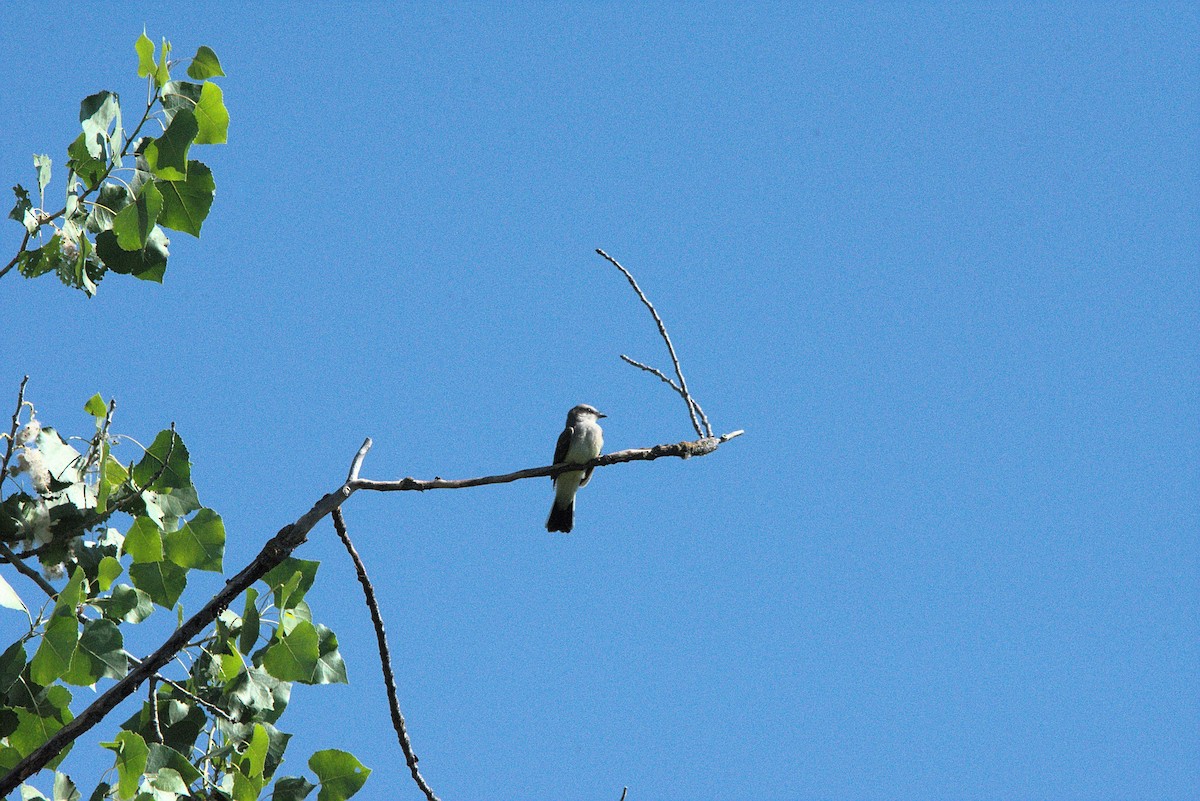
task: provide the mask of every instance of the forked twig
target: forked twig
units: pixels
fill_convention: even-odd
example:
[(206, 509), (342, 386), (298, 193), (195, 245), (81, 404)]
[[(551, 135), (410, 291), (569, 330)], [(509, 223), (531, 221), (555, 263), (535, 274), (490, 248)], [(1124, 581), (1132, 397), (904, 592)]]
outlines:
[[(386, 692), (394, 728), (413, 779), (429, 801), (440, 801), (418, 770), (418, 759), (413, 750), (404, 719), (398, 704), (395, 682), (384, 625), (372, 585), (367, 575), (365, 566), (349, 537), (340, 507), (332, 511), (333, 522), (336, 531), (352, 560), (374, 625)], [(361, 460), (370, 444), (369, 438), (360, 451), (350, 472), (348, 481), (355, 481)]]
[(713, 437), (712, 430), (705, 419), (705, 428), (703, 430), (697, 418), (695, 402), (691, 398), (677, 355), (663, 322), (652, 303), (648, 299), (630, 272), (611, 256), (601, 249), (597, 248), (596, 252), (614, 266), (623, 274), (642, 302), (651, 313), (657, 325), (660, 334), (666, 345), (672, 360), (678, 380), (678, 384), (675, 388), (685, 401), (693, 427), (699, 437)]
[(684, 394), (683, 390), (669, 377), (656, 368), (637, 361), (622, 353), (619, 357), (630, 365), (651, 373), (667, 384), (678, 393), (684, 396), (687, 401), (692, 405), (699, 416), (707, 432), (708, 436), (712, 436), (712, 430), (707, 418), (701, 407), (693, 397)]

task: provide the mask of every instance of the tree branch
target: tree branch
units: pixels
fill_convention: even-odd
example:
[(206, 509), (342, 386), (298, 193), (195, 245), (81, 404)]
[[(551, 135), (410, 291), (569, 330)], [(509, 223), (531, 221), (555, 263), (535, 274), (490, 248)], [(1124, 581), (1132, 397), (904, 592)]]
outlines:
[(39, 572), (27, 564), (4, 543), (0, 542), (0, 560), (10, 564), (18, 571), (38, 585), (51, 598), (57, 598), (58, 592)]
[(303, 542), (316, 523), (343, 503), (355, 490), (348, 483), (324, 496), (306, 513), (295, 522), (284, 527), (266, 543), (257, 556), (237, 574), (199, 611), (186, 621), (156, 650), (100, 696), (77, 716), (16, 765), (0, 781), (0, 798), (6, 797), (24, 780), (42, 768), (67, 746), (102, 720), (122, 701), (169, 662), (194, 637), (215, 620), (222, 611), (256, 581), (285, 559)]
[(707, 437), (697, 440), (617, 451), (583, 463), (560, 464), (526, 469), (504, 474), (464, 479), (447, 479), (437, 478), (426, 480), (407, 478), (394, 481), (381, 481), (365, 479), (357, 479), (346, 484), (351, 488), (386, 492), (399, 491), (423, 491), (435, 489), (458, 489), (511, 482), (524, 479), (552, 476), (565, 472), (635, 461), (647, 461), (665, 457), (688, 458), (707, 455), (729, 440), (742, 435), (745, 431), (739, 430), (718, 437)]
[(682, 396), (693, 406), (696, 412), (700, 417), (708, 436), (712, 436), (712, 429), (704, 412), (696, 400), (687, 394), (669, 377), (656, 368), (646, 365), (631, 358), (621, 353), (620, 358), (631, 365), (656, 376)]
[(295, 522), (284, 527), (266, 543), (258, 555), (238, 573), (200, 610), (175, 630), (157, 650), (143, 660), (67, 724), (21, 761), (0, 780), (0, 798), (7, 796), (23, 781), (41, 769), (67, 746), (102, 720), (122, 701), (153, 676), (253, 583), (279, 564), (306, 540), (308, 534), (321, 519), (336, 510), (357, 490), (395, 491), (462, 488), (512, 482), (523, 479), (558, 475), (563, 472), (635, 461), (647, 461), (670, 456), (684, 459), (711, 454), (722, 444), (743, 434), (741, 429), (721, 436), (621, 451), (601, 456), (584, 464), (562, 464), (527, 469), (507, 474), (460, 480), (433, 479), (424, 481), (408, 478), (397, 481), (377, 481), (355, 478), (371, 442), (368, 438), (355, 456), (345, 484), (323, 497)]
[[(404, 719), (398, 704), (395, 682), (384, 625), (372, 585), (367, 575), (365, 566), (350, 540), (340, 508), (332, 512), (335, 530), (353, 561), (374, 626), (381, 663), (385, 688), (394, 728), (411, 774), (415, 782), (429, 801), (440, 801), (420, 773), (418, 767), (418, 759), (413, 750)], [(352, 482), (355, 478), (358, 470), (352, 468), (350, 478)]]
[(657, 325), (659, 332), (667, 347), (674, 366), (679, 382), (678, 390), (685, 400), (693, 427), (699, 437), (712, 437), (711, 427), (706, 426), (706, 430), (702, 430), (697, 418), (682, 370), (674, 348), (663, 322), (652, 303), (648, 299), (630, 272), (615, 259), (597, 247), (596, 252), (619, 270), (625, 277), (640, 299), (651, 313)]

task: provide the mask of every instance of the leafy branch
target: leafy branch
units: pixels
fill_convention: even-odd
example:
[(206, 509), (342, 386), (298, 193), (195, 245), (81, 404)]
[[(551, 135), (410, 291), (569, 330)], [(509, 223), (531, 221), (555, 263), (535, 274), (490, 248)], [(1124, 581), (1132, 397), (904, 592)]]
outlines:
[[(138, 123), (127, 136), (123, 128), (119, 95), (105, 90), (84, 99), (80, 111), (81, 133), (67, 148), (66, 203), (56, 212), (45, 211), (45, 191), (51, 180), (52, 161), (48, 155), (34, 155), (39, 204), (35, 205), (28, 190), (19, 184), (12, 187), (17, 201), (8, 215), (26, 228), (16, 253), (0, 271), (0, 278), (15, 269), (27, 279), (53, 272), (67, 285), (94, 296), (99, 281), (110, 271), (161, 283), (169, 254), (166, 228), (198, 236), (213, 201), (215, 186), (210, 169), (202, 162), (188, 158), (191, 146), (226, 142), (229, 117), (220, 87), (209, 79), (225, 75), (214, 52), (201, 46), (188, 65), (187, 75), (199, 83), (171, 79), (170, 43), (163, 39), (160, 57), (155, 61), (155, 46), (144, 33), (134, 45), (139, 59), (138, 76), (147, 80), (147, 101)], [(149, 119), (158, 121), (163, 131), (159, 136), (139, 136)], [(118, 169), (134, 173), (129, 181), (114, 176)], [(38, 248), (28, 248), (34, 239), (45, 240)], [(134, 167), (123, 166), (132, 155)]]

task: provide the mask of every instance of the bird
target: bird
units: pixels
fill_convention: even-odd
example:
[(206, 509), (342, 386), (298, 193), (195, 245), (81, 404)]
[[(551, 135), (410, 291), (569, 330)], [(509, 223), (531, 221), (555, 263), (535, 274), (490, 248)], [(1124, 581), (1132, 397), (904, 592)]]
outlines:
[[(585, 463), (599, 456), (603, 443), (603, 433), (598, 420), (607, 416), (588, 404), (578, 404), (568, 412), (566, 425), (558, 439), (552, 464), (573, 463)], [(573, 529), (575, 496), (578, 489), (587, 484), (593, 471), (591, 466), (585, 470), (563, 472), (554, 477), (555, 497), (546, 525), (547, 531), (569, 533)]]

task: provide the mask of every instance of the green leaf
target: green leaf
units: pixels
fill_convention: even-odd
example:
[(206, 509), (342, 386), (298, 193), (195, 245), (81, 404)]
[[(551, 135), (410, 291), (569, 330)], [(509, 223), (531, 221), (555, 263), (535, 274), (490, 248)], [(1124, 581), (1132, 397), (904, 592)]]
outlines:
[(133, 732), (123, 731), (118, 733), (113, 742), (100, 744), (105, 748), (116, 752), (116, 768), (118, 772), (118, 797), (124, 801), (132, 799), (137, 791), (138, 783), (146, 768), (149, 753), (149, 749), (141, 736)]
[(12, 187), (17, 200), (8, 217), (24, 225), (31, 235), (35, 233), (38, 226), (32, 210), (33, 206), (29, 198), (28, 190), (19, 184)]
[(103, 421), (107, 414), (107, 406), (99, 393), (96, 393), (85, 403), (84, 410), (90, 414), (99, 421)]
[(25, 278), (33, 278), (55, 270), (61, 259), (61, 238), (60, 234), (54, 234), (48, 242), (42, 247), (22, 252), (18, 264), (18, 270)]
[(105, 556), (101, 558), (98, 569), (97, 581), (99, 589), (103, 592), (107, 592), (111, 587), (114, 580), (121, 575), (123, 569), (119, 560), (111, 556)]
[(72, 660), (70, 668), (63, 678), (65, 682), (78, 685), (92, 685), (100, 678), (122, 678), (128, 670), (128, 659), (123, 649), (123, 640), (117, 625), (110, 620), (90, 620), (85, 624)]
[(338, 641), (333, 631), (324, 625), (319, 624), (315, 626), (319, 639), (319, 657), (316, 664), (311, 684), (348, 683), (347, 673), (343, 658), (338, 650)]
[(141, 622), (152, 614), (153, 608), (151, 599), (145, 592), (125, 584), (119, 584), (114, 587), (110, 595), (106, 598), (98, 598), (91, 602), (99, 608), (106, 619), (117, 621), (122, 621), (134, 624)]
[(30, 674), (33, 681), (42, 685), (50, 684), (68, 672), (78, 639), (78, 622), (72, 618), (56, 617), (46, 624), (43, 638), (30, 665)]
[(134, 563), (154, 563), (162, 561), (164, 557), (164, 547), (161, 530), (150, 517), (138, 516), (126, 534), (122, 547), (123, 552), (129, 555), (133, 558)]
[(52, 161), (50, 157), (44, 154), (40, 155), (34, 154), (33, 160), (38, 179), (39, 193), (44, 196), (45, 187), (50, 183)]
[(200, 778), (200, 773), (187, 759), (184, 755), (172, 748), (162, 744), (155, 743), (150, 745), (150, 752), (145, 772), (151, 774), (160, 773), (165, 769), (173, 770), (185, 782), (185, 787)]
[(261, 793), (265, 780), (261, 778), (250, 778), (244, 775), (242, 771), (235, 766), (232, 770), (232, 801), (257, 801)]
[(303, 600), (306, 593), (313, 585), (320, 562), (289, 557), (265, 574), (261, 579), (275, 594), (275, 605), (280, 609), (287, 609)]
[(229, 121), (229, 113), (223, 102), (223, 93), (219, 86), (210, 82), (204, 82), (199, 99), (194, 111), (198, 126), (198, 132), (195, 140), (195, 144), (226, 144)]
[(299, 621), (290, 633), (283, 636), (271, 645), (263, 655), (262, 666), (275, 678), (285, 681), (299, 681), (303, 683), (310, 683), (316, 669), (319, 656), (319, 637), (314, 625), (306, 621)]
[(21, 794), (21, 801), (49, 801), (44, 794), (35, 788), (27, 784), (22, 784), (20, 788)]
[[(114, 154), (121, 149), (120, 139), (123, 135), (118, 95), (108, 91), (102, 91), (84, 99), (81, 103), (79, 118), (83, 129), (84, 141), (89, 155), (94, 159), (107, 160), (105, 145), (109, 145), (109, 150)], [(111, 135), (109, 128), (114, 125)]]
[(66, 672), (79, 637), (78, 623), (76, 611), (84, 593), (85, 574), (83, 568), (77, 567), (71, 579), (59, 594), (50, 619), (45, 628), (43, 638), (30, 665), (30, 676), (35, 683), (44, 686), (50, 684)]
[(149, 784), (152, 798), (156, 801), (176, 801), (178, 795), (187, 795), (187, 785), (177, 771), (171, 768), (160, 768), (150, 779)]
[(132, 196), (123, 184), (115, 183), (105, 183), (100, 188), (97, 194), (95, 202), (90, 207), (86, 223), (87, 230), (94, 234), (107, 230), (111, 230), (113, 219), (116, 213), (130, 204)]
[(67, 775), (56, 772), (53, 787), (53, 795), (54, 801), (80, 801), (81, 795), (73, 782)]
[(252, 587), (246, 590), (244, 611), (242, 616), (243, 620), (238, 646), (241, 653), (248, 654), (255, 648), (260, 632), (260, 615), (256, 605), (258, 594), (257, 590)]
[(100, 782), (94, 790), (91, 796), (89, 797), (89, 801), (105, 801), (109, 796), (112, 789), (108, 783), (104, 782)]
[(144, 30), (135, 42), (135, 50), (138, 56), (138, 78), (145, 78), (155, 74), (156, 68), (154, 57), (155, 47), (153, 41), (148, 38)]
[(261, 713), (275, 708), (273, 688), (278, 682), (261, 668), (252, 668), (236, 675), (227, 690), (231, 700), (231, 711), (236, 713), (235, 718), (256, 717)]
[(127, 251), (120, 247), (116, 237), (111, 230), (102, 231), (96, 235), (96, 252), (105, 266), (119, 274), (130, 274), (139, 279), (161, 283), (169, 253), (168, 249), (169, 241), (160, 227), (155, 227), (148, 237), (144, 249), (132, 252)]
[(104, 512), (107, 508), (108, 500), (114, 490), (122, 485), (127, 478), (128, 474), (126, 470), (109, 452), (107, 442), (102, 448), (102, 456), (97, 493), (97, 512)]
[(135, 202), (125, 207), (114, 216), (112, 230), (120, 247), (127, 251), (139, 251), (146, 246), (149, 237), (155, 227), (163, 205), (162, 195), (153, 183), (147, 183), (142, 189)]
[(146, 144), (143, 152), (150, 170), (157, 176), (166, 180), (182, 180), (187, 177), (188, 165), (187, 157), (189, 148), (197, 136), (199, 129), (194, 112), (188, 109), (180, 109), (175, 115), (162, 135)]
[(108, 165), (106, 159), (92, 156), (87, 145), (87, 135), (82, 132), (68, 148), (67, 168), (82, 179), (87, 189), (94, 189), (103, 179), (107, 175)]
[(185, 81), (174, 80), (163, 86), (160, 93), (161, 103), (165, 120), (168, 124), (181, 109), (195, 110), (200, 100), (203, 89), (202, 84)]
[(265, 727), (261, 724), (255, 724), (252, 737), (245, 750), (241, 755), (241, 763), (245, 770), (248, 778), (258, 778), (262, 776), (265, 769), (269, 740)]
[(214, 660), (214, 667), (216, 670), (218, 679), (221, 683), (227, 684), (237, 677), (246, 666), (240, 655), (224, 653), (216, 656)]
[(214, 77), (221, 77), (225, 76), (217, 56), (208, 46), (200, 45), (187, 70), (187, 74), (194, 79), (203, 80)]
[(25, 666), (27, 657), (23, 641), (19, 640), (8, 647), (0, 656), (0, 695), (7, 693), (9, 688), (19, 677)]
[(272, 796), (272, 801), (304, 801), (317, 786), (302, 777), (283, 777), (276, 781)]
[(211, 509), (203, 508), (191, 520), (184, 522), (177, 531), (166, 533), (164, 540), (166, 558), (182, 567), (221, 572), (226, 533), (221, 517)]
[(165, 489), (160, 492), (145, 491), (141, 497), (145, 505), (145, 513), (153, 519), (165, 530), (175, 530), (181, 518), (201, 508), (193, 486), (179, 489)]
[(140, 490), (160, 490), (170, 488), (191, 488), (190, 465), (188, 451), (181, 438), (173, 430), (161, 430), (142, 458), (133, 468), (133, 481)]
[(146, 593), (154, 603), (168, 609), (175, 605), (186, 586), (186, 571), (171, 562), (163, 562), (135, 564), (130, 566), (129, 574), (134, 586)]
[(23, 611), (28, 615), (28, 610), (19, 596), (7, 581), (0, 574), (0, 605), (11, 609)]
[(8, 743), (19, 752), (22, 757), (27, 756), (62, 728), (64, 722), (54, 717), (45, 717), (23, 708), (14, 709), (18, 722), (17, 727), (8, 737)]
[(80, 483), (83, 479), (82, 469), (84, 462), (82, 455), (65, 441), (53, 427), (46, 426), (41, 429), (36, 440), (37, 447), (41, 452), (47, 468), (54, 479), (70, 484)]
[(315, 752), (307, 763), (317, 776), (321, 785), (317, 801), (342, 801), (351, 797), (363, 786), (371, 772), (350, 753), (334, 749)]
[(158, 222), (163, 226), (199, 237), (202, 225), (210, 210), (215, 193), (215, 183), (210, 169), (201, 162), (192, 160), (188, 163), (186, 180), (160, 180), (155, 181), (163, 195), (164, 206)]
[(172, 48), (169, 41), (163, 38), (161, 52), (155, 74), (155, 81), (159, 87), (170, 81), (168, 56)]

